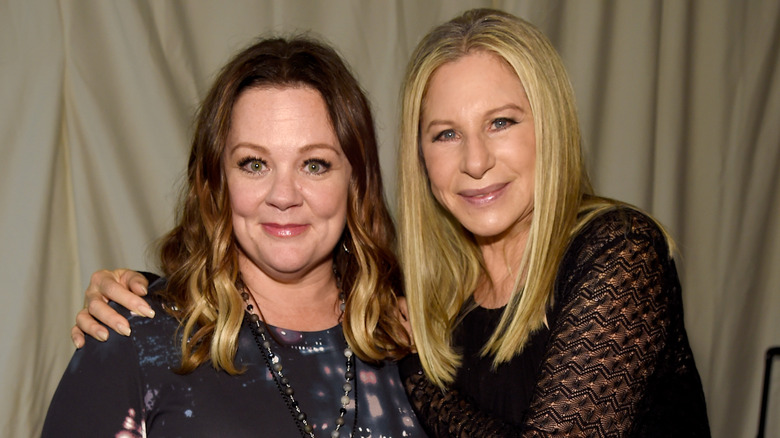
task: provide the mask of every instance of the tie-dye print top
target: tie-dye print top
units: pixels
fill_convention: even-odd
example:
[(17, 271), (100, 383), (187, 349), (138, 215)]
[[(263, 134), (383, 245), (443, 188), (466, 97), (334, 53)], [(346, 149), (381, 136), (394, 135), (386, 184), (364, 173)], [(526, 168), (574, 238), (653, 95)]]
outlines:
[[(237, 377), (216, 371), (207, 363), (189, 374), (181, 375), (172, 372), (179, 362), (179, 345), (176, 339), (177, 321), (163, 310), (158, 300), (148, 298), (157, 315), (153, 320), (124, 313), (133, 328), (130, 338), (113, 334), (105, 344), (89, 339), (83, 348), (75, 352), (52, 400), (43, 429), (44, 437), (224, 437), (287, 437), (302, 436), (295, 421), (267, 367), (247, 321), (240, 331), (236, 364), (247, 371)], [(302, 332), (273, 328), (275, 337), (283, 345), (273, 344), (271, 349), (279, 356), (302, 409), (307, 415), (316, 436), (330, 436), (340, 409), (340, 398), (343, 394), (345, 359), (343, 353), (345, 342), (340, 325), (321, 332)], [(396, 437), (423, 436), (408, 402), (394, 362), (376, 366), (356, 360), (357, 412), (356, 424), (354, 398), (348, 407), (340, 436), (371, 437)]]

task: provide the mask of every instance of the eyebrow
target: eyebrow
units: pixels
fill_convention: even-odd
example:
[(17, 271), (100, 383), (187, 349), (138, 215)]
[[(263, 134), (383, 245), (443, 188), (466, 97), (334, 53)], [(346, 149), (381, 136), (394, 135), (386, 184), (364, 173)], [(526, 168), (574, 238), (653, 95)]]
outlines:
[(333, 145), (326, 143), (314, 143), (302, 147), (300, 150), (302, 152), (308, 152), (314, 150), (323, 149), (330, 150), (340, 155), (342, 154), (342, 149), (337, 145)]
[[(302, 146), (299, 150), (299, 152), (306, 153), (315, 150), (330, 150), (340, 155), (344, 154), (343, 153), (340, 147), (326, 143), (313, 143)], [(228, 147), (231, 154), (242, 148), (246, 148), (258, 151), (262, 153), (270, 153), (270, 149), (264, 145), (248, 142), (241, 142)]]

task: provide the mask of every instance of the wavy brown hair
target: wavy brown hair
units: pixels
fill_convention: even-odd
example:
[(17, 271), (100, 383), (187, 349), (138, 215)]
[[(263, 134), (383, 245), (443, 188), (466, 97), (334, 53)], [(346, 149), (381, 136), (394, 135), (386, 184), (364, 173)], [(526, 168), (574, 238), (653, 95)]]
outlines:
[(182, 372), (189, 372), (210, 359), (214, 367), (232, 373), (240, 372), (234, 365), (238, 334), (243, 320), (243, 304), (236, 287), (239, 278), (238, 247), (233, 232), (228, 187), (221, 159), (229, 130), (233, 106), (244, 90), (259, 87), (309, 87), (319, 92), (325, 103), (340, 145), (352, 168), (348, 192), (347, 224), (342, 241), (348, 252), (339, 244), (333, 251), (334, 265), (346, 296), (346, 306), (342, 323), (347, 341), (358, 356), (370, 361), (401, 357), (409, 351), (409, 340), (398, 318), (397, 299), (402, 293), (400, 268), (392, 249), (395, 242), (395, 229), (384, 198), (374, 125), (368, 100), (358, 83), (338, 54), (332, 48), (306, 37), (263, 39), (235, 55), (221, 70), (199, 109), (188, 165), (187, 183), (177, 215), (177, 224), (162, 240), (160, 252), (161, 267), (168, 280), (167, 288), (162, 294), (170, 312), (181, 322)]

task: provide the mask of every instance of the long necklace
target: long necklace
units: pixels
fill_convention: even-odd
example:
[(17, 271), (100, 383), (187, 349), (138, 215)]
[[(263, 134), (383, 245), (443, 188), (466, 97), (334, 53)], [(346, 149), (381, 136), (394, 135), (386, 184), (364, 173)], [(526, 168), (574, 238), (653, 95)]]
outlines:
[[(295, 392), (288, 377), (285, 376), (281, 362), (280, 357), (271, 350), (271, 341), (266, 337), (267, 327), (264, 321), (254, 311), (254, 307), (250, 302), (250, 295), (241, 281), (239, 287), (241, 295), (245, 302), (250, 326), (267, 368), (273, 377), (281, 395), (291, 413), (302, 436), (306, 437), (315, 438), (313, 427), (309, 424), (307, 415), (301, 408), (299, 403), (295, 397)], [(353, 426), (350, 437), (354, 436), (357, 425), (358, 406), (357, 391), (357, 384), (355, 380), (355, 361), (353, 352), (347, 344), (343, 353), (346, 358), (346, 366), (344, 376), (345, 382), (342, 386), (344, 394), (340, 399), (341, 407), (335, 422), (335, 427), (331, 434), (331, 438), (339, 438), (341, 429), (345, 423), (345, 417), (350, 400), (349, 394), (354, 390), (355, 409)], [(342, 313), (344, 310), (344, 297), (342, 292), (340, 296)]]

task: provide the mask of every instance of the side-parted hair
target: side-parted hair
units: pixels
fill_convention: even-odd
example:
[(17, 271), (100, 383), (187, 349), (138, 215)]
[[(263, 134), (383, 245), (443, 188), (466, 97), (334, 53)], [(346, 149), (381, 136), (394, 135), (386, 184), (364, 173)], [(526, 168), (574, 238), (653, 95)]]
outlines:
[(534, 210), (529, 236), (520, 265), (516, 267), (516, 289), (505, 308), (501, 320), (481, 353), (494, 356), (494, 366), (507, 361), (523, 350), (531, 334), (546, 323), (545, 313), (553, 298), (553, 290), (557, 270), (573, 230), (577, 228), (578, 211), (593, 190), (583, 162), (580, 131), (572, 87), (561, 59), (547, 38), (531, 24), (508, 13), (486, 9), (469, 10), (450, 21), (436, 27), (419, 43), (408, 65), (402, 94), (401, 137), (399, 167), (400, 256), (405, 273), (405, 287), (415, 342), (426, 372), (431, 380), (441, 386), (451, 382), (462, 358), (452, 347), (451, 335), (462, 314), (461, 310), (486, 272), (481, 252), (472, 234), (438, 203), (432, 194), (420, 148), (420, 121), (428, 84), (434, 72), (441, 66), (475, 52), (485, 52), (494, 55), (513, 69), (525, 90), (533, 115), (536, 143)]
[(360, 86), (338, 54), (332, 48), (306, 37), (299, 36), (288, 39), (278, 38), (260, 40), (237, 54), (223, 67), (199, 108), (188, 165), (187, 180), (175, 227), (163, 238), (160, 249), (161, 267), (169, 282), (163, 296), (169, 311), (181, 322), (182, 373), (190, 372), (210, 359), (215, 368), (234, 374), (242, 372), (234, 366), (238, 335), (244, 316), (244, 305), (236, 286), (239, 280), (238, 247), (233, 232), (228, 187), (222, 159), (235, 102), (245, 90), (260, 87), (308, 87), (319, 92), (325, 103), (339, 143), (352, 168), (348, 191), (347, 224), (342, 241), (349, 252), (345, 252), (340, 243), (334, 250), (334, 264), (346, 296), (346, 306), (342, 322), (346, 339), (358, 357), (371, 361), (401, 357), (409, 351), (407, 336), (395, 310), (402, 289), (400, 268), (392, 249), (395, 242), (395, 229), (384, 199), (374, 125), (369, 103)]

